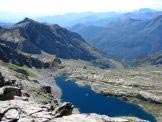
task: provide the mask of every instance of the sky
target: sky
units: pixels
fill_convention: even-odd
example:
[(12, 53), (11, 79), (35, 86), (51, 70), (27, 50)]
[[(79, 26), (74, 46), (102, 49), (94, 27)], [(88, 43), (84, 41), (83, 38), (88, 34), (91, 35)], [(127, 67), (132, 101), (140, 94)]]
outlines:
[(136, 10), (142, 8), (146, 8), (161, 9), (162, 7), (162, 0), (0, 0), (0, 16), (1, 18), (6, 17), (6, 18), (15, 17), (25, 17), (23, 16), (36, 17), (43, 16), (56, 15), (68, 13), (73, 12), (73, 13), (84, 12), (98, 12), (117, 11), (123, 11), (121, 12), (127, 11), (131, 11)]

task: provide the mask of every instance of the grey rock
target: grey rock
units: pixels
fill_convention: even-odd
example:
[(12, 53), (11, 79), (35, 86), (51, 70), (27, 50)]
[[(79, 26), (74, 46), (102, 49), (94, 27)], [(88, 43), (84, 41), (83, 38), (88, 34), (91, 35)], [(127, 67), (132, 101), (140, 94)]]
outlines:
[(17, 87), (9, 86), (5, 86), (1, 88), (0, 89), (0, 100), (10, 100), (14, 99), (14, 96), (21, 96), (21, 89)]
[(3, 78), (1, 71), (0, 74), (0, 87), (4, 86), (4, 81), (5, 83), (4, 78), (4, 76)]
[(16, 82), (16, 80), (14, 79), (8, 79), (5, 77), (4, 79), (5, 83), (4, 81), (4, 86), (13, 86)]
[(31, 80), (35, 83), (39, 83), (39, 81), (37, 80)]
[(22, 96), (26, 97), (30, 97), (30, 93), (29, 95), (26, 91), (22, 90), (21, 89), (22, 95)]
[(55, 58), (54, 61), (56, 63), (61, 64), (61, 60), (59, 58)]
[(42, 90), (43, 90), (47, 93), (51, 94), (51, 86), (44, 85), (42, 86)]
[(54, 112), (56, 118), (59, 117), (70, 115), (72, 114), (73, 108), (74, 108), (72, 104), (68, 102), (64, 102), (61, 106), (57, 107)]
[(1, 72), (0, 73), (0, 87), (7, 86), (14, 86), (16, 82), (16, 80), (11, 78), (10, 79), (6, 77), (3, 76)]

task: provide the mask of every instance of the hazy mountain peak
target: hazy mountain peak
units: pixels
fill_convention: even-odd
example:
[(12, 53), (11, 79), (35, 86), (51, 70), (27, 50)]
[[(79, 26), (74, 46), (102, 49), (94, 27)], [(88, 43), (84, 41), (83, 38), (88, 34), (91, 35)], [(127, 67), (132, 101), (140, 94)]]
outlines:
[(18, 22), (18, 23), (31, 22), (35, 22), (35, 21), (27, 17), (22, 20), (23, 21)]
[(15, 24), (14, 27), (22, 27), (23, 25), (23, 27), (29, 24), (37, 24), (39, 23), (27, 17), (25, 18), (21, 21)]
[(142, 8), (137, 11), (139, 12), (145, 13), (148, 12), (156, 12), (156, 10), (149, 8)]

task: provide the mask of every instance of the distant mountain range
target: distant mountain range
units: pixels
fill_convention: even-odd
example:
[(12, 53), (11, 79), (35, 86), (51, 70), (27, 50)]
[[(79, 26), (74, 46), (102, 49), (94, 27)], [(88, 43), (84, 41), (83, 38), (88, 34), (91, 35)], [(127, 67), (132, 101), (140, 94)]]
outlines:
[[(104, 52), (111, 57), (121, 60), (133, 60), (137, 59), (144, 58), (155, 53), (162, 53), (162, 12), (157, 11), (149, 9), (141, 9), (141, 10), (130, 13), (124, 14), (115, 18), (110, 18), (106, 20), (101, 20), (102, 25), (96, 24), (97, 25), (91, 24), (93, 25), (79, 23), (69, 28), (71, 31), (79, 33), (82, 37), (89, 41), (92, 44), (103, 51)], [(100, 24), (100, 21), (96, 22)], [(105, 21), (104, 23), (102, 22)]]
[(142, 9), (131, 12), (97, 12), (99, 13), (94, 12), (90, 12), (74, 13), (70, 13), (61, 15), (51, 16), (47, 16), (41, 17), (36, 19), (37, 21), (42, 22), (54, 24), (58, 24), (64, 27), (69, 27), (73, 26), (77, 24), (93, 25), (97, 26), (97, 25), (101, 26), (109, 23), (115, 19), (119, 18), (124, 16), (131, 17), (138, 19), (149, 19), (161, 14), (161, 11), (157, 11), (149, 8), (142, 8)]
[[(25, 18), (25, 19), (15, 24), (11, 27), (7, 29), (1, 27), (0, 30), (0, 43), (2, 43), (17, 50), (21, 50), (23, 52), (31, 54), (41, 54), (45, 53), (53, 55), (55, 55), (58, 57), (68, 59), (80, 59), (88, 61), (93, 61), (93, 62), (101, 60), (107, 60), (107, 59), (105, 55), (97, 49), (93, 47), (89, 44), (79, 35), (77, 33), (71, 32), (63, 28), (58, 25), (53, 25), (43, 24), (35, 21), (28, 18)], [(106, 64), (107, 65), (109, 63), (108, 60)]]
[(90, 12), (85, 12), (81, 13), (70, 13), (62, 15), (50, 16), (41, 17), (36, 19), (37, 21), (41, 22), (54, 24), (58, 24), (64, 27), (69, 27), (79, 23), (84, 23), (89, 24), (87, 23), (92, 24), (92, 23), (96, 24), (96, 21), (107, 18), (117, 17), (117, 16), (121, 15), (121, 13), (111, 12), (96, 13)]
[(0, 27), (8, 28), (12, 26), (13, 24), (12, 23), (8, 23), (0, 22)]

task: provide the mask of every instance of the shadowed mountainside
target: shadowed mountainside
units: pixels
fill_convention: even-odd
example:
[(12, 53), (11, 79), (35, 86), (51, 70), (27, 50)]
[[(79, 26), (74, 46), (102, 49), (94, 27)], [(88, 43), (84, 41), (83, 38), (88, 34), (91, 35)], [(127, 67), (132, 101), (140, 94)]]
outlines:
[(63, 28), (58, 25), (50, 25), (37, 22), (28, 18), (25, 18), (25, 19), (17, 23), (10, 28), (9, 29), (1, 28), (0, 29), (0, 42), (9, 46), (15, 49), (20, 50), (26, 53), (35, 54), (42, 54), (46, 53), (48, 54), (55, 55), (58, 57), (68, 59), (78, 59), (95, 62), (103, 62), (104, 66), (111, 67), (112, 65), (111, 61), (109, 61), (103, 53), (89, 44), (79, 35), (77, 33), (71, 32)]

